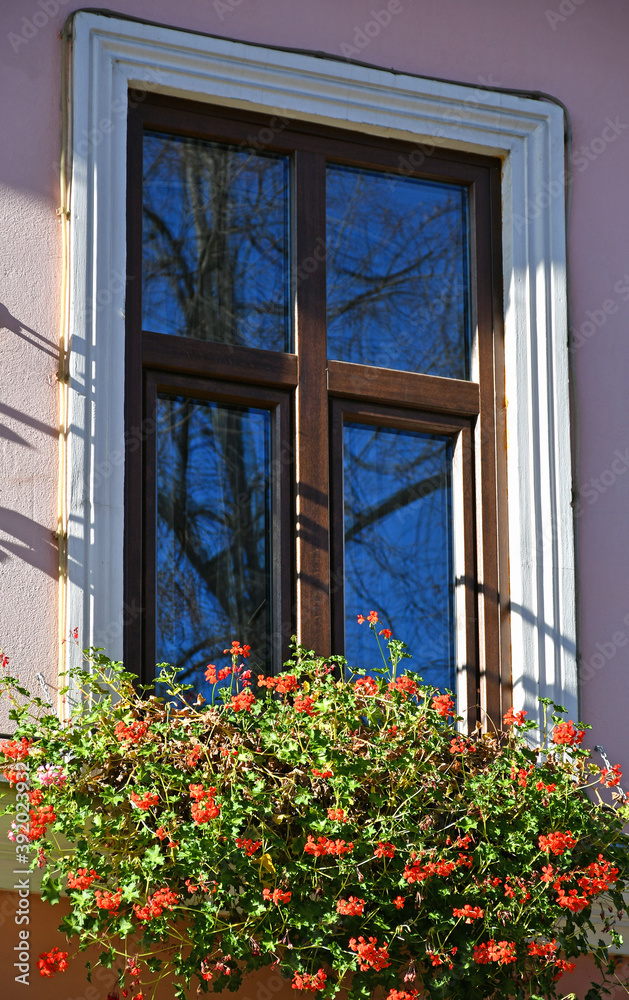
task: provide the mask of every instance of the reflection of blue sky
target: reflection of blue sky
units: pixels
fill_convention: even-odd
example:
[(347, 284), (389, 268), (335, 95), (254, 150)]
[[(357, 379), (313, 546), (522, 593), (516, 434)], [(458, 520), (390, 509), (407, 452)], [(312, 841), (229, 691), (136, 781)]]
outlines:
[[(448, 438), (356, 423), (344, 424), (345, 556), (345, 605), (346, 653), (351, 665), (369, 670), (384, 666), (375, 638), (367, 624), (357, 625), (357, 614), (376, 610), (396, 637), (406, 642), (414, 659), (403, 661), (402, 668), (419, 672), (425, 681), (440, 687), (452, 686), (454, 669), (452, 521), (451, 500), (451, 444)], [(388, 501), (401, 489), (400, 506), (355, 532), (358, 519)]]
[(146, 330), (277, 350), (289, 349), (289, 158), (274, 154), (259, 154), (212, 142), (148, 133), (144, 136), (143, 326)]
[[(252, 646), (251, 662), (263, 665), (270, 629), (269, 582), (270, 558), (270, 413), (264, 410), (175, 397), (158, 398), (157, 475), (158, 513), (156, 543), (157, 602), (156, 639), (157, 661), (180, 665), (207, 698), (211, 690), (202, 675), (208, 662), (214, 662), (219, 670), (231, 661), (223, 653), (234, 638)], [(209, 570), (204, 573), (190, 556), (192, 550)], [(185, 537), (174, 528), (176, 518), (185, 524)]]
[(469, 357), (467, 190), (462, 187), (351, 167), (329, 165), (327, 171), (327, 272), (328, 356), (334, 359), (456, 378), (469, 378)]

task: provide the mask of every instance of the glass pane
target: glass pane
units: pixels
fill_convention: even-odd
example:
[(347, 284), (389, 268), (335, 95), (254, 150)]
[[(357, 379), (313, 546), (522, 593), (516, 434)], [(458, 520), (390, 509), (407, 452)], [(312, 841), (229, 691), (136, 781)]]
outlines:
[(255, 669), (269, 669), (271, 620), (270, 579), (271, 510), (270, 487), (270, 452), (271, 414), (265, 410), (161, 395), (157, 408), (156, 662), (168, 662), (183, 669), (185, 679), (209, 698), (209, 689), (202, 676), (208, 662), (225, 667), (230, 659), (222, 654), (234, 638), (252, 646), (250, 665)]
[(384, 665), (369, 627), (357, 624), (357, 614), (376, 610), (393, 635), (407, 643), (414, 659), (404, 661), (404, 668), (416, 671), (430, 684), (452, 687), (454, 676), (454, 646), (451, 481), (452, 446), (449, 438), (392, 428), (353, 423), (344, 424), (345, 646), (350, 664), (370, 670)]
[(222, 343), (283, 351), (290, 350), (289, 301), (289, 161), (287, 156), (256, 153), (217, 143), (151, 133), (144, 134), (143, 227), (143, 327), (147, 330)]
[(469, 344), (467, 190), (460, 186), (442, 184), (386, 173), (332, 165), (327, 168), (327, 295), (328, 357), (336, 360), (462, 379), (469, 378)]

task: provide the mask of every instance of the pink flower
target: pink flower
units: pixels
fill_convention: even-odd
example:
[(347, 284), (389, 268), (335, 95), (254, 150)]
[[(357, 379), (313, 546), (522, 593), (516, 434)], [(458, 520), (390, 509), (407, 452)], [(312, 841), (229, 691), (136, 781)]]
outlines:
[(67, 780), (67, 775), (65, 774), (62, 766), (48, 764), (37, 767), (36, 776), (37, 780), (45, 787), (55, 786), (58, 787), (63, 787)]

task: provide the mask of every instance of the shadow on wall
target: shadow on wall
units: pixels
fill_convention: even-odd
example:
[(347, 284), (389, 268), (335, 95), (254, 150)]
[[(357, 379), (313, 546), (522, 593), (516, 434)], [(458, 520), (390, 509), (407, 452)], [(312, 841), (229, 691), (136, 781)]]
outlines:
[(58, 347), (56, 343), (47, 339), (37, 332), (24, 324), (10, 313), (6, 306), (0, 302), (0, 330), (5, 329), (24, 340), (29, 344), (36, 347), (57, 361), (58, 359)]
[[(12, 558), (20, 559), (56, 580), (58, 574), (58, 550), (56, 540), (50, 528), (40, 524), (17, 512), (0, 506), (0, 566)], [(4, 535), (11, 538), (2, 537)]]

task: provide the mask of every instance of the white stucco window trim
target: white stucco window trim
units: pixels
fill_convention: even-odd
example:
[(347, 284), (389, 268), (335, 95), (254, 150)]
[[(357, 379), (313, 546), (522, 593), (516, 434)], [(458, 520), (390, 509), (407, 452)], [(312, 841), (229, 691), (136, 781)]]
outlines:
[[(128, 93), (137, 89), (325, 123), (422, 143), (502, 157), (505, 354), (508, 446), (507, 465), (513, 690), (515, 706), (535, 713), (538, 696), (551, 696), (577, 718), (578, 706), (567, 333), (564, 165), (564, 124), (562, 110), (552, 103), (424, 79), (311, 55), (279, 50), (79, 11), (71, 22), (69, 110), (71, 174), (70, 206), (69, 381), (67, 389), (67, 446), (65, 472), (67, 551), (64, 618), (68, 628), (78, 626), (81, 645), (104, 646), (111, 657), (122, 657), (122, 618), (135, 610), (123, 608), (124, 363), (125, 342), (126, 144)], [(62, 646), (68, 659), (79, 655), (75, 645)]]

